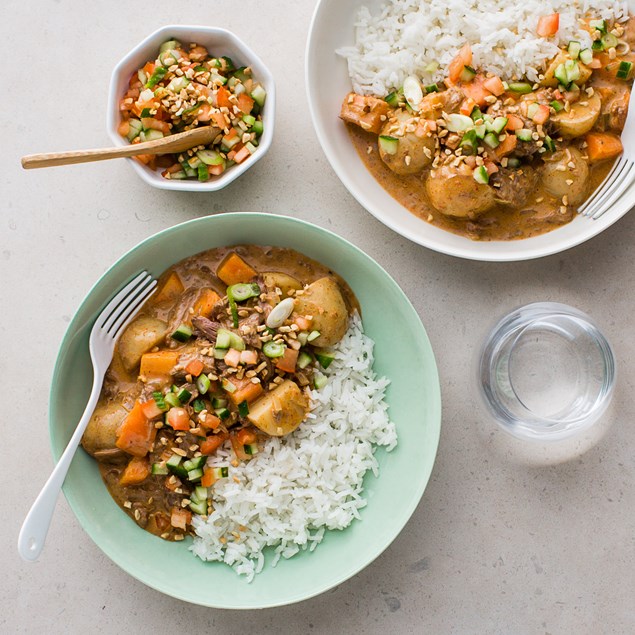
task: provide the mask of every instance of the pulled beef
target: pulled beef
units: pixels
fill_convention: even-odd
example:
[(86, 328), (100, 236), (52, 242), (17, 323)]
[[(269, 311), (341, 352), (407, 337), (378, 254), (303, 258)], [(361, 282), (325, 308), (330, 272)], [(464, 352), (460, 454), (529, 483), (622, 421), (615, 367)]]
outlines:
[(220, 327), (220, 323), (201, 316), (196, 316), (192, 318), (192, 323), (195, 329), (195, 331), (208, 339), (212, 342), (216, 340), (217, 332)]

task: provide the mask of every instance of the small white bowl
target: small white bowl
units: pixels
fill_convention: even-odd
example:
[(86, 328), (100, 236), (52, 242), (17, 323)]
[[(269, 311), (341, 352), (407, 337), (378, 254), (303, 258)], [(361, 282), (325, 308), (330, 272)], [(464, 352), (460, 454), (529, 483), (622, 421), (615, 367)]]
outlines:
[[(520, 240), (502, 241), (474, 241), (436, 227), (415, 216), (387, 193), (366, 168), (350, 140), (346, 127), (338, 117), (344, 96), (352, 89), (346, 61), (334, 53), (338, 48), (354, 45), (356, 15), (362, 4), (377, 12), (383, 0), (319, 0), (310, 27), (306, 53), (306, 80), (309, 108), (318, 139), (337, 176), (359, 203), (385, 225), (414, 242), (439, 252), (463, 258), (484, 261), (518, 261), (541, 257), (560, 252), (578, 245), (602, 232), (635, 206), (635, 185), (631, 186), (598, 221), (578, 216), (571, 222), (545, 234)], [(635, 5), (635, 0), (628, 0), (631, 11)]]
[(274, 130), (275, 110), (275, 87), (272, 74), (258, 56), (243, 41), (230, 31), (219, 28), (211, 27), (176, 25), (169, 25), (159, 29), (150, 35), (129, 52), (117, 65), (113, 71), (109, 89), (107, 120), (108, 133), (117, 147), (129, 144), (118, 132), (120, 117), (119, 103), (126, 91), (131, 75), (148, 61), (156, 58), (161, 44), (170, 39), (177, 39), (184, 43), (195, 42), (206, 47), (214, 55), (230, 57), (237, 66), (250, 66), (254, 72), (254, 78), (261, 83), (267, 92), (267, 96), (262, 114), (264, 130), (255, 153), (247, 161), (229, 168), (220, 176), (211, 177), (209, 181), (203, 182), (192, 180), (169, 180), (161, 176), (160, 171), (154, 171), (133, 159), (126, 159), (141, 178), (147, 183), (160, 189), (183, 191), (218, 191), (236, 179), (265, 155), (271, 144)]

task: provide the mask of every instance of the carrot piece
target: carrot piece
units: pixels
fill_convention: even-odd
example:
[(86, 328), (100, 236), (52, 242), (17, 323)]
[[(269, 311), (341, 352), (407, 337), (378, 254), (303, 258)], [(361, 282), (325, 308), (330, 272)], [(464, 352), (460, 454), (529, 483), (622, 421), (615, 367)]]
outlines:
[(155, 67), (154, 63), (149, 61), (144, 65), (143, 70), (148, 76), (151, 76), (154, 71)]
[(208, 166), (208, 173), (213, 176), (217, 176), (221, 174), (225, 171), (225, 167), (222, 163), (218, 165)]
[(498, 76), (494, 76), (487, 79), (483, 82), (483, 86), (493, 94), (493, 95), (498, 96), (502, 95), (505, 91), (505, 89), (502, 81)]
[(540, 17), (538, 23), (536, 31), (537, 35), (541, 37), (549, 37), (554, 35), (558, 32), (559, 26), (559, 13), (554, 13), (549, 15)]
[(193, 306), (194, 315), (209, 317), (214, 307), (221, 299), (217, 293), (211, 289), (203, 289)]
[(147, 419), (153, 419), (163, 414), (163, 410), (159, 408), (154, 398), (153, 398), (141, 404), (142, 410)]
[(224, 86), (220, 86), (217, 91), (217, 105), (220, 107), (224, 107), (231, 108), (232, 105), (230, 99), (230, 93)]
[(470, 116), (476, 105), (475, 101), (471, 98), (466, 98), (462, 103), (460, 107), (460, 113), (466, 116)]
[(221, 112), (216, 111), (211, 113), (211, 117), (219, 128), (222, 130), (227, 128), (228, 124), (224, 116)]
[(522, 129), (524, 127), (524, 123), (522, 119), (518, 116), (511, 114), (507, 114), (508, 121), (505, 128), (507, 130), (513, 131)]
[(239, 150), (236, 153), (233, 160), (237, 163), (239, 164), (241, 163), (251, 155), (250, 150), (246, 147), (244, 147)]
[(607, 133), (592, 132), (586, 135), (587, 151), (590, 162), (597, 162), (616, 157), (623, 152), (623, 146), (620, 138), (615, 135)]
[(496, 155), (499, 159), (513, 152), (517, 146), (518, 140), (517, 136), (514, 134), (507, 134), (505, 138), (496, 149), (495, 152)]
[(171, 517), (170, 521), (172, 526), (179, 529), (186, 530), (187, 525), (191, 523), (192, 516), (191, 512), (177, 507), (173, 507), (171, 511)]
[(299, 352), (289, 347), (286, 348), (283, 356), (279, 358), (276, 363), (276, 367), (280, 370), (291, 373), (295, 372), (296, 368), (296, 364)]
[(237, 105), (241, 112), (246, 115), (250, 114), (253, 108), (254, 104), (254, 99), (247, 94), (243, 92), (238, 96), (237, 101)]
[(121, 476), (119, 482), (120, 485), (134, 485), (143, 482), (150, 474), (150, 468), (148, 459), (134, 456), (129, 462)]
[(147, 377), (158, 377), (168, 375), (177, 362), (179, 356), (179, 352), (164, 350), (163, 351), (153, 352), (142, 355), (140, 366), (140, 375)]
[(198, 377), (202, 373), (204, 366), (203, 362), (198, 359), (194, 359), (188, 363), (185, 368), (185, 371), (193, 376)]
[(466, 97), (470, 98), (480, 107), (487, 105), (487, 98), (491, 96), (490, 91), (485, 88), (483, 81), (483, 76), (477, 75), (472, 81), (466, 84), (465, 83), (461, 85), (461, 89), (466, 96)]
[(260, 383), (256, 384), (253, 383), (249, 380), (241, 382), (234, 381), (233, 383), (238, 385), (233, 393), (227, 393), (227, 395), (232, 402), (236, 405), (245, 401), (249, 403), (253, 402), (256, 399), (263, 393), (263, 388)]
[(116, 435), (116, 446), (120, 449), (134, 456), (142, 457), (146, 455), (150, 449), (156, 435), (156, 429), (151, 421), (150, 422), (143, 412), (140, 402), (136, 401), (134, 406), (117, 430)]
[(202, 454), (208, 456), (212, 454), (224, 443), (227, 438), (226, 434), (215, 434), (207, 438), (199, 444), (199, 449)]
[(187, 431), (190, 429), (188, 412), (184, 408), (174, 407), (169, 410), (166, 419), (167, 424), (171, 426), (174, 430), (181, 431)]
[(153, 298), (154, 302), (162, 302), (175, 299), (182, 294), (185, 288), (179, 276), (176, 272), (172, 272), (162, 285), (157, 293)]
[(467, 42), (459, 51), (450, 63), (448, 67), (448, 75), (451, 82), (455, 82), (458, 81), (465, 65), (471, 65), (472, 61), (472, 53), (470, 45)]
[(238, 255), (232, 251), (221, 263), (218, 267), (216, 272), (219, 279), (229, 286), (239, 283), (244, 283), (249, 281), (257, 275), (257, 272)]

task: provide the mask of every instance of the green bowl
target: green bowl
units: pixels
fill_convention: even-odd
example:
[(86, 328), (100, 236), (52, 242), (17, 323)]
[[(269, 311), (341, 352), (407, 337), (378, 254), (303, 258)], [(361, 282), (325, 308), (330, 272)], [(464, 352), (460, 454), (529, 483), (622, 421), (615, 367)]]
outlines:
[(181, 259), (214, 247), (244, 243), (291, 247), (332, 268), (349, 283), (361, 304), (365, 331), (375, 340), (375, 371), (391, 380), (387, 395), (392, 420), (397, 424), (399, 444), (392, 452), (376, 451), (381, 473), (377, 479), (369, 472), (364, 483), (368, 506), (361, 511), (362, 518), (343, 531), (329, 531), (313, 553), (303, 552), (289, 560), (282, 559), (276, 567), (270, 567), (271, 553), (263, 571), (249, 584), (224, 563), (205, 563), (188, 552), (189, 541), (168, 543), (140, 529), (112, 500), (101, 479), (96, 462), (81, 449), (76, 454), (63, 487), (67, 499), (84, 530), (107, 556), (131, 575), (154, 589), (189, 602), (217, 608), (252, 609), (290, 604), (315, 596), (347, 580), (373, 561), (390, 545), (412, 515), (427, 485), (436, 454), (440, 431), (441, 407), (439, 380), (432, 348), (419, 317), (401, 289), (377, 263), (347, 241), (319, 227), (292, 218), (254, 213), (240, 213), (206, 217), (189, 221), (156, 234), (136, 246), (111, 267), (93, 287), (75, 315), (62, 342), (54, 372), (50, 400), (50, 431), (53, 455), (58, 460), (88, 400), (92, 378), (88, 339), (93, 321), (120, 285), (143, 268), (157, 275)]

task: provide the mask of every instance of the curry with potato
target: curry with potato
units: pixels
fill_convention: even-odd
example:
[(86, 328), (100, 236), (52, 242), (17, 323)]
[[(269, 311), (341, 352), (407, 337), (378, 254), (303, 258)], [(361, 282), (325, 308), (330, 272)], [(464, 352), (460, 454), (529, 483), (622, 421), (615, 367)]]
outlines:
[[(327, 368), (334, 356), (330, 349), (346, 334), (350, 312), (360, 309), (351, 290), (342, 279), (322, 265), (290, 249), (247, 245), (209, 250), (178, 263), (161, 276), (157, 289), (119, 339), (99, 402), (82, 440), (83, 448), (98, 461), (101, 474), (113, 499), (144, 529), (167, 540), (182, 540), (191, 530), (192, 513), (206, 516), (212, 509), (211, 491), (216, 480), (229, 477), (230, 465), (255, 457), (267, 437), (289, 435), (304, 421), (310, 409), (310, 390), (321, 387), (325, 378), (320, 369)], [(221, 448), (232, 450), (228, 466), (207, 466), (207, 459)]]
[[(504, 78), (472, 68), (472, 53), (469, 43), (463, 46), (449, 66), (445, 82), (425, 86), (414, 76), (407, 77), (401, 89), (382, 97), (350, 93), (343, 101), (340, 117), (349, 124), (350, 136), (366, 166), (382, 187), (412, 213), (441, 228), (477, 240), (516, 240), (544, 233), (573, 220), (577, 209), (601, 182), (622, 150), (620, 135), (626, 119), (633, 75), (635, 24), (632, 18), (623, 24), (586, 18), (584, 24), (594, 43), (589, 49), (572, 40), (548, 63), (535, 84), (518, 77)], [(552, 37), (557, 31), (557, 13), (539, 20), (539, 36)]]

